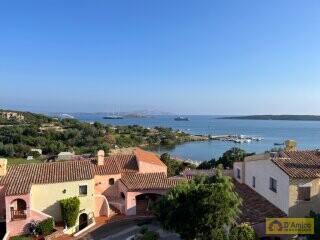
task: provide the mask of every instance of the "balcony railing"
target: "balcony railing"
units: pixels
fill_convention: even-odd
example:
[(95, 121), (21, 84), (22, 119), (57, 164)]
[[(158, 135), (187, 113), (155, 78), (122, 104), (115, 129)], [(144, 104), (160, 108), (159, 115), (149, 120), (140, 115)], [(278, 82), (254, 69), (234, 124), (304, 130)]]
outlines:
[(11, 216), (12, 220), (22, 220), (27, 218), (26, 211), (27, 210), (11, 210)]

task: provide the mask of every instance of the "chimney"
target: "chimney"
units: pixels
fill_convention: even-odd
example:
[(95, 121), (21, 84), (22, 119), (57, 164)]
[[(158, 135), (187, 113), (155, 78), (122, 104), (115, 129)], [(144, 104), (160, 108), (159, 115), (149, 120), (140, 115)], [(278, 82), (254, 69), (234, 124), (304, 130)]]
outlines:
[(1, 158), (0, 159), (0, 176), (5, 176), (7, 172), (7, 159)]
[(99, 150), (97, 154), (98, 156), (97, 164), (100, 165), (104, 165), (104, 161), (105, 153), (103, 150)]
[(296, 147), (297, 145), (296, 141), (292, 140), (286, 140), (285, 143), (285, 151), (296, 151)]

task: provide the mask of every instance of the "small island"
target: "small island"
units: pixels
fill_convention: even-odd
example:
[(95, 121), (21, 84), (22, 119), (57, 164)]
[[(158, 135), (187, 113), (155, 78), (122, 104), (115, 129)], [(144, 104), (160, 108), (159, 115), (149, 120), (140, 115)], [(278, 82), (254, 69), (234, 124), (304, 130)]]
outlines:
[(249, 115), (247, 116), (232, 116), (217, 118), (220, 119), (231, 119), (250, 120), (280, 120), (299, 121), (320, 121), (320, 116), (318, 115)]

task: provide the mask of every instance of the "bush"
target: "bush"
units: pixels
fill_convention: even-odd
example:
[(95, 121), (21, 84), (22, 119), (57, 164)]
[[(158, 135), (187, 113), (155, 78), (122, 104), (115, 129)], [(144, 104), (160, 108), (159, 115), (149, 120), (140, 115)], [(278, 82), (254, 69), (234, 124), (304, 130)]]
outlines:
[(152, 231), (148, 231), (138, 240), (159, 240), (160, 238), (160, 236), (158, 232)]
[(241, 224), (231, 229), (230, 233), (229, 240), (256, 240), (257, 238), (255, 233), (252, 227), (246, 224)]
[(143, 225), (140, 230), (139, 232), (142, 234), (145, 234), (148, 230), (148, 226), (147, 225)]
[(47, 233), (53, 230), (54, 228), (54, 223), (53, 218), (48, 218), (38, 223), (36, 227), (36, 232), (40, 235), (46, 234)]
[(71, 227), (75, 225), (76, 223), (80, 208), (80, 201), (78, 197), (72, 197), (70, 198), (64, 199), (60, 201), (61, 212), (64, 223), (68, 226), (66, 227)]

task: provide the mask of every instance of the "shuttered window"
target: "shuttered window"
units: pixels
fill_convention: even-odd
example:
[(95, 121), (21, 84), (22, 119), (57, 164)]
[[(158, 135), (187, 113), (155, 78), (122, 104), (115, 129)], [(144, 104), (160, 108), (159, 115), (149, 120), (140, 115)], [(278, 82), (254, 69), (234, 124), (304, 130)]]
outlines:
[(277, 191), (277, 180), (271, 177), (270, 176), (269, 183), (269, 189), (274, 192), (276, 193)]
[(311, 186), (298, 186), (298, 200), (305, 201), (310, 201), (311, 195)]
[(252, 176), (252, 187), (255, 188), (256, 184), (256, 177), (254, 176)]
[(237, 170), (237, 179), (241, 179), (241, 173), (239, 168), (235, 169)]

